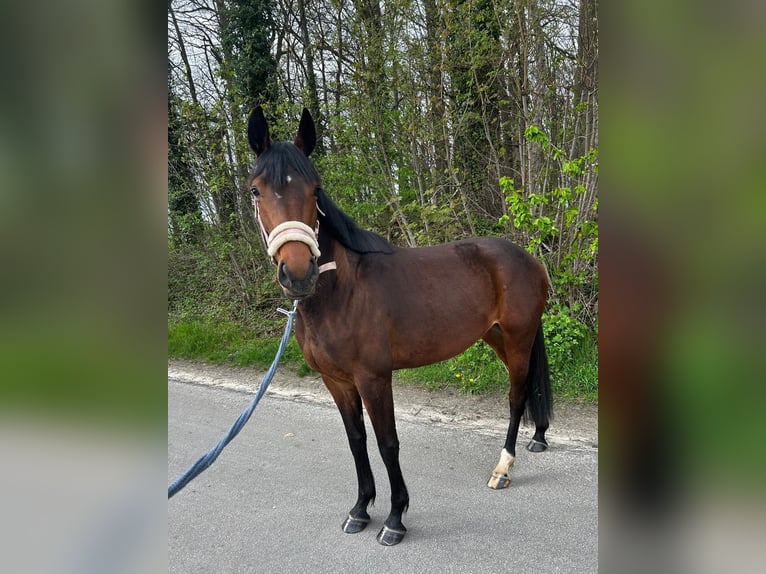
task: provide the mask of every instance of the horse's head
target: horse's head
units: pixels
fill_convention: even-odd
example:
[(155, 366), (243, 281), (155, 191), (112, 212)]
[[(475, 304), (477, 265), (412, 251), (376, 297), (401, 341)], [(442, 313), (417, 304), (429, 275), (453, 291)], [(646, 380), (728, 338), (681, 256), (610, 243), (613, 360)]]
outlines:
[(313, 149), (316, 141), (314, 122), (308, 110), (304, 109), (295, 142), (271, 142), (267, 123), (260, 105), (250, 115), (248, 127), (248, 137), (250, 145), (258, 158), (256, 167), (250, 179), (250, 188), (253, 195), (256, 216), (266, 242), (268, 253), (278, 267), (277, 278), (286, 296), (295, 299), (304, 298), (312, 294), (319, 274), (317, 260), (320, 254), (318, 246), (318, 213), (315, 191), (319, 185), (318, 175), (307, 158)]

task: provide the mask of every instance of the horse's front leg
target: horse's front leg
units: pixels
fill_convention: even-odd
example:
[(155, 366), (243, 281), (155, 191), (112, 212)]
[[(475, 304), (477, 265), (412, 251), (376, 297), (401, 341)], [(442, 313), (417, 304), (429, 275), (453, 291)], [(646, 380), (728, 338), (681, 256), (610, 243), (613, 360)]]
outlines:
[(341, 383), (323, 375), (323, 379), (328, 389), (332, 395), (340, 412), (346, 431), (351, 451), (354, 458), (358, 482), (358, 499), (341, 527), (345, 533), (356, 533), (364, 530), (370, 521), (370, 517), (367, 511), (368, 504), (374, 503), (376, 492), (374, 479), (370, 465), (366, 443), (366, 434), (362, 410), (362, 403), (359, 393), (353, 385)]
[(377, 541), (384, 546), (391, 546), (401, 542), (407, 530), (401, 522), (402, 515), (407, 509), (409, 505), (409, 495), (402, 474), (399, 461), (399, 443), (395, 423), (393, 399), (390, 372), (387, 378), (360, 381), (359, 388), (375, 432), (381, 456), (386, 467), (391, 487), (391, 511), (377, 537)]

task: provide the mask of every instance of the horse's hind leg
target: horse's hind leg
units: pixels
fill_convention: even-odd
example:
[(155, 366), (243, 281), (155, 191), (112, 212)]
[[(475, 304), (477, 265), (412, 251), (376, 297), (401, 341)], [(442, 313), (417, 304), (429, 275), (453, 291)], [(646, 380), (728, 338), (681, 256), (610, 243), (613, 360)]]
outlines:
[(529, 349), (509, 344), (508, 335), (504, 333), (498, 325), (494, 325), (483, 338), (495, 351), (508, 368), (510, 384), (509, 397), (510, 417), (506, 440), (498, 462), (487, 484), (488, 488), (497, 489), (507, 488), (511, 483), (510, 470), (515, 461), (516, 453), (516, 443), (519, 427), (523, 414), (526, 402), (526, 387), (525, 383), (528, 371), (529, 359)]
[(536, 428), (534, 436), (527, 446), (528, 451), (538, 453), (546, 450), (548, 445), (544, 435), (548, 428), (551, 414), (551, 386), (547, 355), (545, 348), (544, 337), (542, 326), (540, 326), (537, 331), (530, 355), (528, 373), (526, 382), (528, 397), (528, 411), (535, 423)]
[(370, 465), (366, 443), (366, 432), (363, 418), (361, 397), (353, 385), (340, 383), (323, 375), (326, 386), (331, 393), (339, 409), (346, 431), (351, 451), (354, 458), (358, 482), (358, 499), (341, 527), (345, 533), (356, 533), (364, 530), (370, 521), (370, 517), (367, 511), (368, 505), (375, 500), (376, 492), (374, 479)]
[(509, 398), (510, 416), (509, 425), (504, 446), (501, 452), (500, 458), (488, 482), (489, 488), (500, 489), (508, 487), (510, 483), (510, 468), (514, 465), (516, 454), (516, 444), (519, 428), (526, 402), (526, 391), (524, 383), (527, 374), (526, 359), (521, 353), (515, 352), (508, 356), (508, 363), (510, 383)]

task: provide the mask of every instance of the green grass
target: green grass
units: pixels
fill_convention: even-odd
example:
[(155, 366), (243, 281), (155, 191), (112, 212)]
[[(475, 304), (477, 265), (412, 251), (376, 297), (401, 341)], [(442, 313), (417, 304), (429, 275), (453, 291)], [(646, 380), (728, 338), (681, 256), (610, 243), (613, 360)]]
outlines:
[[(276, 355), (281, 337), (263, 337), (230, 321), (197, 319), (193, 320), (171, 321), (168, 325), (168, 357), (203, 360), (216, 364), (229, 364), (237, 366), (252, 366), (260, 368), (268, 368)], [(282, 359), (284, 363), (291, 364), (299, 369), (299, 373), (307, 369), (300, 350), (295, 339), (291, 336)]]
[[(213, 363), (268, 368), (276, 354), (281, 337), (267, 337), (229, 321), (200, 319), (168, 321), (168, 353), (169, 357), (202, 360)], [(507, 370), (486, 343), (479, 341), (465, 352), (447, 361), (415, 369), (405, 369), (396, 374), (397, 379), (420, 385), (431, 390), (452, 387), (465, 394), (481, 394), (506, 393), (509, 385)], [(564, 364), (550, 364), (554, 397), (595, 401), (598, 397), (597, 345), (594, 337), (588, 337), (567, 355)], [(304, 376), (312, 371), (306, 364), (295, 339), (291, 336), (282, 361), (296, 369), (299, 375)]]

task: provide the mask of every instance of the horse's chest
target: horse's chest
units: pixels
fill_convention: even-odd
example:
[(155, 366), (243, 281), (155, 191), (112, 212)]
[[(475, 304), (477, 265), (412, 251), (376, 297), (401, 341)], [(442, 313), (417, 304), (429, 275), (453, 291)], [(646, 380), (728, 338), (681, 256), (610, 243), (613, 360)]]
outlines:
[(329, 374), (334, 373), (339, 375), (343, 364), (347, 364), (353, 351), (352, 341), (341, 339), (338, 335), (337, 330), (327, 326), (316, 329), (308, 328), (304, 330), (302, 348), (307, 364), (313, 369), (322, 373)]

